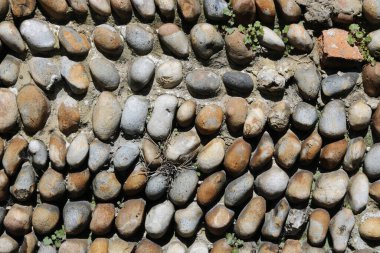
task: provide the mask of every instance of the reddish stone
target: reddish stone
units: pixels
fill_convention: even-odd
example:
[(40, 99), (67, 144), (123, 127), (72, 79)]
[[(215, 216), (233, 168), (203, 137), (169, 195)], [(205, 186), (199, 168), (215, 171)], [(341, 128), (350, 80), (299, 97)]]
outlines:
[(362, 73), (362, 77), (364, 90), (367, 95), (372, 97), (376, 97), (380, 96), (380, 63), (376, 63), (373, 67), (371, 64), (369, 64), (363, 67)]
[(273, 23), (275, 19), (276, 13), (275, 5), (273, 0), (257, 0), (255, 1), (256, 5), (257, 13), (259, 19), (263, 22), (272, 24)]

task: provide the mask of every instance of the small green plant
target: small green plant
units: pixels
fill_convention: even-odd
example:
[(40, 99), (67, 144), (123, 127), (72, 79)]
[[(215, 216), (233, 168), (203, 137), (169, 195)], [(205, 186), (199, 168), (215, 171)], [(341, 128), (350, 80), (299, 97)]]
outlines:
[(371, 41), (372, 39), (368, 34), (365, 29), (358, 24), (354, 23), (349, 26), (349, 33), (347, 41), (351, 46), (357, 46), (359, 49), (365, 61), (366, 61), (372, 64), (370, 65), (375, 65), (375, 60), (373, 56), (371, 56), (369, 51), (368, 49), (368, 45)]
[(231, 2), (229, 2), (227, 7), (223, 9), (223, 14), (228, 17), (227, 25), (223, 25), (222, 28), (227, 34), (231, 34), (233, 32), (234, 28), (233, 28), (235, 24), (235, 18), (236, 16), (232, 9)]
[(259, 21), (255, 21), (255, 23), (254, 24), (250, 24), (247, 26), (239, 25), (238, 27), (239, 31), (245, 35), (244, 37), (244, 41), (245, 45), (249, 47), (253, 50), (255, 51), (259, 48), (260, 44), (259, 45), (259, 40), (263, 37), (264, 33), (263, 27)]
[(243, 246), (244, 242), (236, 237), (234, 233), (227, 233), (225, 238), (228, 245), (229, 245), (233, 248), (232, 253), (239, 253), (239, 248), (241, 248)]
[(284, 54), (286, 56), (290, 54), (294, 49), (294, 47), (290, 44), (288, 39), (287, 34), (289, 30), (289, 25), (286, 25), (281, 31), (279, 36), (281, 37), (285, 45), (285, 49)]
[(43, 244), (47, 246), (50, 245), (54, 246), (57, 248), (59, 248), (64, 240), (66, 239), (66, 235), (65, 230), (63, 224), (61, 228), (61, 229), (55, 231), (52, 235), (48, 236), (45, 236), (43, 239)]

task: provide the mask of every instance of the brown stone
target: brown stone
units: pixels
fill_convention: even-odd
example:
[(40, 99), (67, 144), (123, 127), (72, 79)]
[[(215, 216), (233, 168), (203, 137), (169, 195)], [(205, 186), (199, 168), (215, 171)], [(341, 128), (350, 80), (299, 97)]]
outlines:
[(2, 202), (8, 199), (9, 193), (9, 181), (8, 177), (5, 172), (3, 168), (1, 171), (0, 169), (0, 202)]
[(347, 31), (335, 28), (330, 29), (322, 31), (322, 36), (318, 40), (319, 42), (321, 63), (324, 67), (331, 68), (336, 68), (337, 65), (341, 68), (346, 68), (354, 66), (363, 61), (363, 57), (360, 52), (359, 48), (356, 46), (353, 47), (349, 45), (347, 41), (348, 37), (348, 33)]
[(87, 167), (85, 170), (79, 172), (69, 173), (68, 174), (66, 180), (66, 188), (71, 199), (72, 198), (77, 198), (83, 195), (86, 191), (88, 187), (91, 174), (90, 175), (90, 171)]
[(70, 253), (74, 252), (79, 253), (86, 253), (88, 245), (88, 243), (87, 239), (66, 239), (61, 245), (59, 249), (59, 253)]
[(183, 127), (187, 127), (191, 126), (194, 122), (195, 117), (196, 113), (196, 107), (197, 105), (195, 101), (191, 100), (188, 100), (181, 104), (181, 105), (178, 109), (176, 115), (176, 120), (179, 126)]
[(57, 20), (61, 20), (66, 18), (67, 17), (68, 5), (65, 0), (38, 0), (38, 1), (47, 14), (51, 17), (50, 18)]
[(371, 184), (369, 189), (369, 193), (372, 199), (373, 199), (379, 203), (380, 203), (380, 180), (376, 181)]
[(302, 246), (299, 240), (287, 239), (283, 247), (282, 253), (303, 253), (302, 250)]
[(362, 71), (363, 87), (366, 94), (372, 97), (376, 97), (380, 96), (380, 63), (376, 62), (374, 66), (370, 64), (368, 64), (364, 66)]
[(274, 103), (269, 112), (268, 117), (268, 124), (270, 128), (278, 132), (284, 132), (288, 127), (290, 117), (292, 112), (290, 107), (287, 101), (282, 100), (278, 102)]
[(107, 238), (96, 238), (91, 244), (89, 248), (88, 253), (108, 253), (108, 248), (109, 242)]
[(274, 144), (272, 139), (268, 132), (264, 132), (256, 148), (252, 153), (250, 160), (250, 168), (253, 170), (261, 169), (271, 161), (274, 153)]
[(2, 160), (2, 164), (5, 171), (7, 175), (11, 177), (15, 175), (17, 172), (23, 161), (23, 158), (25, 154), (26, 150), (28, 146), (28, 142), (21, 136), (17, 135), (10, 140), (4, 153), (3, 159)]
[(214, 243), (210, 253), (231, 253), (233, 249), (227, 242), (225, 238), (219, 240)]
[(66, 155), (67, 151), (66, 146), (66, 141), (60, 135), (56, 133), (52, 133), (50, 136), (49, 147), (49, 157), (53, 167), (59, 170), (64, 168), (66, 164)]
[(147, 167), (152, 168), (156, 168), (160, 166), (163, 161), (161, 157), (161, 152), (158, 146), (152, 140), (144, 138), (142, 141), (142, 152), (145, 163)]
[(187, 22), (196, 22), (198, 19), (201, 13), (201, 7), (199, 1), (200, 0), (178, 0), (178, 9), (181, 13), (183, 17), (183, 19)]
[(134, 251), (135, 247), (135, 243), (133, 242), (128, 242), (123, 240), (119, 238), (112, 238), (114, 239), (110, 239), (109, 242), (108, 253), (117, 253), (121, 252), (126, 253), (131, 253)]
[(372, 116), (372, 128), (373, 132), (372, 133), (376, 136), (380, 137), (380, 103), (379, 103), (375, 111)]
[(247, 138), (252, 138), (257, 136), (261, 134), (263, 131), (266, 124), (269, 112), (269, 108), (267, 102), (262, 99), (258, 99), (251, 103), (249, 107), (248, 112), (245, 123), (243, 129), (243, 136)]
[(77, 131), (79, 127), (80, 119), (80, 115), (78, 103), (73, 99), (71, 97), (67, 97), (61, 103), (58, 108), (57, 114), (58, 120), (58, 126), (60, 131), (66, 135), (68, 135)]
[(76, 94), (77, 95), (81, 95), (86, 93), (90, 84), (90, 80), (85, 67), (82, 63), (69, 60), (66, 56), (62, 56), (64, 57), (61, 57), (61, 73), (72, 93)]
[(226, 182), (226, 175), (224, 171), (220, 171), (212, 174), (206, 178), (204, 180), (197, 190), (197, 201), (200, 205), (205, 206), (207, 206), (213, 203), (217, 198), (223, 189), (224, 186)]
[(36, 7), (36, 0), (10, 0), (11, 11), (12, 11), (13, 16), (18, 17), (16, 18), (22, 17), (26, 17), (32, 14), (34, 11)]
[(0, 88), (0, 133), (7, 133), (13, 131), (18, 119), (18, 110), (17, 105), (16, 98), (15, 94), (8, 89), (4, 88)]
[(202, 108), (198, 114), (197, 115), (195, 121), (195, 125), (198, 131), (203, 135), (209, 135), (217, 133), (220, 129), (222, 125), (223, 120), (223, 116), (224, 116), (222, 108), (219, 106), (212, 104), (213, 105), (208, 105)]
[(322, 146), (322, 139), (318, 132), (314, 131), (313, 133), (302, 142), (300, 155), (299, 159), (301, 163), (306, 165), (309, 164), (316, 158), (320, 151)]
[(120, 209), (115, 221), (115, 223), (118, 233), (123, 237), (129, 237), (135, 235), (140, 228), (142, 224), (143, 220), (145, 216), (145, 209), (146, 201), (140, 198), (141, 199), (131, 199), (123, 203), (123, 207)]
[(50, 234), (54, 230), (58, 223), (60, 218), (60, 212), (58, 207), (50, 204), (44, 203), (40, 204), (38, 204), (35, 208), (33, 212), (32, 219), (33, 230), (38, 234), (43, 235)]
[(326, 237), (330, 221), (330, 216), (328, 212), (326, 210), (322, 209), (315, 209), (310, 215), (309, 225), (308, 230), (308, 240), (311, 245), (315, 246), (319, 246), (323, 244)]
[(237, 97), (232, 97), (227, 101), (226, 106), (226, 123), (229, 130), (232, 134), (234, 134), (242, 132), (248, 111), (248, 105), (247, 101), (243, 98)]
[(148, 239), (144, 238), (139, 243), (136, 248), (135, 253), (161, 253), (163, 252), (160, 246), (157, 244)]
[(23, 239), (22, 243), (19, 249), (19, 253), (34, 253), (38, 247), (37, 248), (38, 240), (34, 232), (32, 232), (27, 234), (23, 237)]
[(313, 173), (309, 171), (303, 170), (299, 170), (290, 178), (289, 183), (287, 187), (286, 194), (286, 196), (290, 202), (297, 204), (298, 203), (302, 203), (308, 200), (310, 196), (313, 179)]
[(94, 38), (94, 42), (97, 48), (102, 52), (108, 54), (114, 55), (118, 55), (123, 51), (124, 45), (123, 47), (123, 42), (118, 31), (116, 29), (109, 25), (100, 25), (95, 28), (93, 34)]
[(251, 199), (250, 201), (244, 208), (239, 215), (234, 228), (235, 232), (239, 238), (247, 239), (253, 237), (259, 230), (260, 226), (264, 220), (266, 209), (266, 202), (264, 198), (260, 196), (258, 196)]
[(229, 173), (234, 177), (236, 177), (242, 174), (243, 174), (246, 169), (249, 162), (251, 150), (251, 145), (247, 142), (241, 137), (235, 140), (227, 150), (225, 156), (223, 164), (228, 173)]
[(368, 240), (377, 241), (380, 239), (380, 217), (370, 217), (366, 219), (359, 225), (359, 232), (361, 237)]
[(106, 234), (111, 230), (115, 216), (115, 209), (114, 204), (110, 203), (100, 203), (98, 204), (97, 204), (92, 214), (92, 218), (90, 224), (90, 229), (94, 234), (98, 235), (102, 235)]
[(236, 17), (235, 16), (237, 23), (249, 24), (254, 22), (256, 11), (255, 0), (232, 0), (231, 3), (233, 12), (235, 13)]
[(34, 133), (42, 129), (45, 125), (50, 113), (50, 107), (49, 102), (47, 98), (41, 89), (34, 85), (27, 85), (22, 88), (19, 92), (17, 96), (17, 103), (18, 107), (25, 130)]
[(32, 225), (32, 217), (33, 207), (31, 206), (25, 206), (17, 204), (14, 204), (9, 210), (6, 215), (4, 219), (4, 226), (7, 232), (8, 233), (15, 236), (21, 236), (25, 235), (31, 231)]
[(59, 31), (58, 36), (60, 42), (62, 46), (63, 46), (67, 53), (75, 55), (84, 55), (88, 53), (91, 48), (90, 42), (89, 41), (86, 35), (82, 33), (79, 33), (70, 27), (66, 27), (62, 26)]
[(236, 64), (241, 65), (246, 65), (250, 63), (253, 59), (255, 55), (253, 51), (245, 45), (244, 40), (245, 35), (237, 30), (236, 28), (232, 33), (225, 36), (226, 52), (229, 59)]
[(62, 174), (54, 170), (55, 169), (48, 168), (42, 176), (38, 184), (38, 189), (40, 193), (40, 195), (43, 200), (50, 201), (54, 201), (59, 199), (64, 195), (65, 191), (65, 183), (64, 178)]
[(215, 206), (206, 213), (205, 218), (206, 225), (209, 232), (214, 235), (219, 236), (223, 235), (230, 225), (232, 224), (234, 215), (234, 211), (229, 209), (222, 204), (218, 204)]
[(293, 23), (297, 22), (302, 14), (301, 8), (299, 6), (295, 0), (277, 0), (277, 2), (280, 8), (279, 9), (280, 12), (285, 22), (289, 23)]
[(88, 5), (87, 0), (67, 0), (67, 1), (72, 8), (76, 13), (80, 15), (82, 14), (86, 14), (88, 11)]
[(145, 167), (140, 164), (135, 167), (135, 168), (132, 172), (127, 178), (123, 185), (123, 190), (127, 196), (133, 196), (138, 194), (142, 192), (145, 188), (146, 183), (148, 178), (147, 177), (147, 173), (148, 173), (145, 168)]
[(320, 163), (323, 169), (332, 170), (338, 167), (341, 163), (347, 150), (348, 144), (346, 140), (342, 139), (343, 140), (336, 141), (329, 144), (328, 144), (322, 148), (320, 156)]
[(269, 242), (262, 242), (259, 247), (257, 253), (277, 253), (279, 250), (279, 246), (276, 244)]
[(274, 155), (276, 159), (276, 162), (282, 167), (286, 169), (290, 169), (295, 163), (296, 162), (301, 151), (301, 143), (297, 136), (290, 130), (288, 130), (288, 132), (282, 137), (280, 139), (275, 146), (275, 150)]
[(362, 4), (363, 14), (364, 16), (369, 23), (374, 24), (379, 24), (380, 22), (380, 18), (379, 11), (380, 5), (378, 1), (376, 0), (363, 0), (363, 6)]
[(132, 5), (130, 1), (131, 0), (111, 0), (110, 2), (112, 9), (117, 15), (120, 19), (126, 19), (132, 16)]
[(255, 3), (256, 3), (257, 15), (259, 19), (260, 20), (265, 23), (272, 24), (274, 22), (276, 14), (276, 10), (275, 5), (273, 0), (256, 0)]

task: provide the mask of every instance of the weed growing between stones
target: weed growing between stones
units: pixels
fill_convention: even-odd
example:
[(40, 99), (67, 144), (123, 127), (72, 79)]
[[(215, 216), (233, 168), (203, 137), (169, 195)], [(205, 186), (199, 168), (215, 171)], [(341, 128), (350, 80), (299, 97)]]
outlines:
[(232, 253), (239, 253), (239, 248), (241, 248), (243, 246), (244, 242), (243, 240), (238, 239), (234, 233), (227, 233), (225, 237), (226, 239), (227, 244), (231, 246), (233, 248)]
[(364, 28), (358, 24), (354, 23), (349, 26), (349, 34), (347, 40), (348, 43), (352, 46), (357, 46), (359, 49), (365, 61), (373, 65), (376, 63), (375, 58), (371, 56), (368, 48), (368, 44), (372, 41), (372, 39), (367, 32), (365, 28)]
[(46, 246), (50, 246), (48, 245), (54, 246), (57, 248), (59, 248), (64, 240), (66, 240), (66, 235), (65, 230), (63, 224), (62, 227), (49, 236), (45, 236), (43, 239), (43, 244)]

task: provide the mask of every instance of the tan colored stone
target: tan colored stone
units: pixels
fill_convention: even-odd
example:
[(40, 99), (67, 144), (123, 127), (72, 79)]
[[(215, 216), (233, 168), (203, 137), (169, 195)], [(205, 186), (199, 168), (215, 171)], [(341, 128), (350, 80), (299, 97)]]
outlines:
[(218, 204), (215, 206), (207, 212), (205, 216), (205, 220), (208, 231), (214, 235), (218, 236), (223, 235), (230, 225), (232, 224), (234, 215), (234, 211), (227, 208), (222, 204)]
[(235, 177), (239, 176), (239, 175), (243, 174), (246, 169), (249, 162), (251, 150), (251, 145), (242, 138), (241, 137), (237, 139), (236, 139), (227, 150), (225, 156), (223, 164), (228, 173)]
[(224, 186), (226, 182), (226, 175), (224, 171), (220, 171), (212, 174), (206, 178), (204, 180), (197, 190), (197, 201), (200, 205), (205, 206), (207, 206), (214, 202), (217, 198), (223, 189)]
[(201, 109), (201, 110), (197, 115), (195, 120), (195, 124), (197, 129), (201, 134), (205, 135), (209, 135), (217, 133), (220, 129), (222, 125), (223, 119), (223, 111), (221, 107), (216, 105), (208, 105)]
[(4, 155), (2, 159), (2, 164), (5, 171), (8, 176), (14, 176), (17, 172), (23, 161), (24, 153), (25, 153), (28, 146), (28, 142), (21, 136), (17, 135), (10, 140), (5, 151)]
[(97, 204), (92, 214), (92, 218), (90, 224), (90, 229), (94, 234), (98, 235), (102, 235), (107, 234), (111, 230), (115, 216), (115, 209), (114, 204), (110, 203), (100, 203), (98, 204)]

